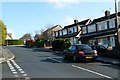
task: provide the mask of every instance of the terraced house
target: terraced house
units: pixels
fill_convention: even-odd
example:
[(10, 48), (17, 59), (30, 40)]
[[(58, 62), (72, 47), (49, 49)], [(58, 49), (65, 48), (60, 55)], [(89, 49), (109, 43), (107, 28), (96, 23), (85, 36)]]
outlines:
[(74, 24), (69, 24), (71, 25), (64, 26), (64, 28), (60, 30), (55, 32), (55, 38), (65, 38), (69, 40), (74, 44), (82, 43), (81, 42), (78, 38), (81, 36), (79, 34), (81, 30), (81, 27), (86, 25), (90, 23), (92, 21), (89, 19), (87, 19), (83, 21), (79, 22), (78, 21), (76, 18), (74, 21)]
[[(73, 24), (66, 26), (61, 30), (56, 32), (56, 38), (68, 38), (74, 43), (72, 44), (80, 42), (82, 43), (89, 44), (101, 44), (105, 46), (105, 47), (109, 47), (110, 46), (115, 49), (116, 49), (116, 47), (118, 43), (119, 40), (120, 42), (120, 37), (118, 37), (118, 34), (120, 35), (120, 32), (118, 33), (118, 27), (120, 27), (120, 26), (117, 26), (116, 18), (116, 14), (114, 13), (115, 14), (110, 14), (110, 11), (105, 11), (105, 16), (95, 19), (93, 21), (89, 19), (84, 21), (78, 22), (77, 24)], [(120, 12), (118, 12), (118, 25), (120, 25)], [(76, 38), (76, 36), (78, 36), (79, 34), (80, 38), (81, 39)]]

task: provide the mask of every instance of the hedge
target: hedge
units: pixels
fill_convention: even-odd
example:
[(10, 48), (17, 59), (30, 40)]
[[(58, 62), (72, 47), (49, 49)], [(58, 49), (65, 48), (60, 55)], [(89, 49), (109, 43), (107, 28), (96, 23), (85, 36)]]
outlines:
[(36, 47), (44, 47), (44, 46), (47, 41), (45, 40), (39, 40), (41, 41), (36, 41), (35, 44)]
[(23, 45), (24, 43), (24, 41), (22, 40), (5, 40), (5, 44), (8, 45)]
[(71, 46), (71, 42), (65, 39), (57, 39), (53, 41), (52, 44), (52, 49), (55, 50), (60, 50), (61, 51)]

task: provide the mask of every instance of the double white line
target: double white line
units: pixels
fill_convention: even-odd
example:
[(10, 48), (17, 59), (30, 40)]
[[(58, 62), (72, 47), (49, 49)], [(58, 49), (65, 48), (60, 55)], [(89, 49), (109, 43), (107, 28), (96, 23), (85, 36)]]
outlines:
[[(18, 73), (19, 73), (21, 74), (24, 79), (25, 80), (31, 80), (31, 79), (25, 72), (14, 60), (9, 60), (11, 61), (7, 61), (7, 63), (11, 71), (16, 79), (20, 79), (20, 77)], [(16, 68), (16, 69), (15, 70), (15, 68)], [(18, 72), (18, 71), (19, 71), (20, 72)]]

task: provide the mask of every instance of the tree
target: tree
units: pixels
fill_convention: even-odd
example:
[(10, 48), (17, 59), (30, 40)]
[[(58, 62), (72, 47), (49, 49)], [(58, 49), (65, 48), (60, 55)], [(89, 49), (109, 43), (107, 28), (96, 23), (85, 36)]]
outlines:
[(37, 29), (35, 32), (34, 40), (38, 41), (44, 39), (43, 35), (44, 29), (42, 27), (41, 30), (38, 31)]
[(23, 40), (31, 40), (32, 38), (31, 34), (29, 33), (24, 34), (20, 39)]
[(2, 22), (4, 21), (0, 20), (0, 45), (4, 45), (5, 44), (5, 40), (7, 36), (7, 32), (6, 25)]

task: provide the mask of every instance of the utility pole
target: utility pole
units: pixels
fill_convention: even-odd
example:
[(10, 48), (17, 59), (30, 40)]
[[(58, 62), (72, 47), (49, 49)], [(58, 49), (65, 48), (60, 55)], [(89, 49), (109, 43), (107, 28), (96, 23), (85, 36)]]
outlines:
[(119, 29), (118, 16), (117, 8), (117, 4), (116, 0), (115, 1), (115, 11), (116, 19), (116, 23), (117, 35), (117, 42), (118, 40), (117, 45), (117, 53), (120, 54), (120, 39), (119, 38), (120, 36), (119, 31), (120, 33)]

